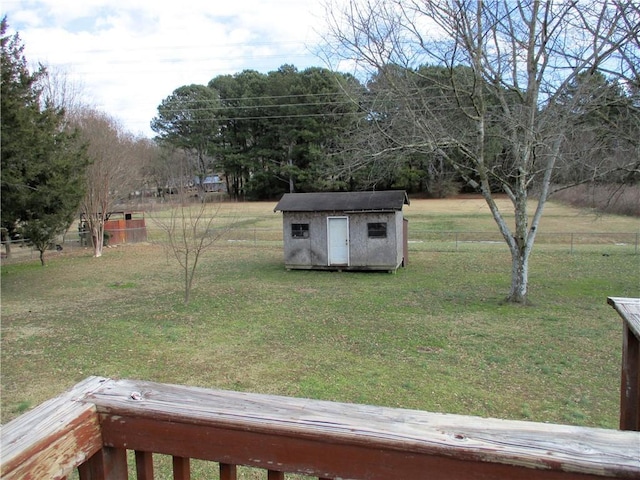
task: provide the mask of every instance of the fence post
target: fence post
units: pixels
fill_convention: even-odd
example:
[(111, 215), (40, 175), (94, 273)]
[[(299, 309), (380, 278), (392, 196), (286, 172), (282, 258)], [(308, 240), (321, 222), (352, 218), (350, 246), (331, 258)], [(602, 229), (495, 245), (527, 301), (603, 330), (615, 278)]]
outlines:
[(570, 235), (570, 254), (573, 254), (573, 247), (574, 239), (574, 235), (572, 232)]

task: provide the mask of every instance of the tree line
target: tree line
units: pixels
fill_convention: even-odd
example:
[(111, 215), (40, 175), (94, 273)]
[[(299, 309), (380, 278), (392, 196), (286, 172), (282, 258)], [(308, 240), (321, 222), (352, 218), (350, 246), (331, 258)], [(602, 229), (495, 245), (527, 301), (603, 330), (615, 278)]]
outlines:
[(354, 77), (320, 68), (310, 68), (299, 72), (293, 65), (284, 65), (277, 70), (264, 74), (249, 69), (234, 75), (215, 76), (207, 85), (189, 85), (178, 88), (159, 105), (158, 114), (152, 121), (151, 126), (161, 147), (179, 150), (190, 157), (194, 176), (201, 178), (212, 173), (219, 173), (226, 179), (228, 192), (235, 198), (260, 199), (273, 199), (285, 192), (337, 189), (339, 184), (330, 171), (334, 152), (341, 134), (354, 125), (361, 114), (357, 104), (349, 94), (360, 85)]
[[(236, 74), (215, 77), (206, 85), (187, 85), (179, 88), (162, 101), (151, 124), (160, 147), (189, 157), (190, 181), (219, 173), (225, 180), (228, 193), (234, 198), (258, 200), (274, 199), (286, 192), (351, 191), (370, 189), (404, 189), (410, 193), (434, 197), (445, 197), (464, 191), (478, 191), (479, 178), (461, 145), (447, 147), (447, 155), (427, 143), (417, 126), (428, 115), (429, 127), (460, 138), (474, 134), (474, 125), (465, 112), (474, 108), (472, 93), (475, 79), (471, 67), (458, 65), (451, 69), (441, 66), (423, 65), (413, 68), (385, 64), (364, 83), (353, 76), (316, 67), (300, 71), (290, 64), (266, 74), (248, 70)], [(637, 170), (627, 168), (629, 156), (633, 156), (638, 145), (639, 99), (637, 86), (623, 84), (597, 72), (576, 76), (555, 105), (541, 104), (539, 115), (555, 116), (555, 126), (564, 121), (571, 124), (560, 148), (562, 160), (554, 173), (554, 183), (559, 189), (598, 177), (602, 182), (627, 183), (637, 180)], [(500, 111), (503, 102), (514, 109), (518, 109), (517, 95), (503, 87), (497, 95), (486, 85), (487, 122), (483, 148), (493, 190), (500, 193), (516, 174), (509, 143), (504, 137), (509, 125)], [(158, 176), (159, 183), (169, 183), (171, 179)], [(165, 161), (175, 161), (167, 154)]]

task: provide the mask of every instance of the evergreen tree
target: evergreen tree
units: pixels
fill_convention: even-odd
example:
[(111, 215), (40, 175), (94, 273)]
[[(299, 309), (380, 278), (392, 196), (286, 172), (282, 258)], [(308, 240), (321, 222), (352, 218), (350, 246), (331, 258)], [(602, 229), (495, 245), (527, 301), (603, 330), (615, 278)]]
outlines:
[(38, 82), (47, 73), (42, 67), (34, 73), (29, 72), (23, 53), (24, 47), (18, 34), (7, 35), (8, 24), (5, 16), (1, 24), (1, 63), (2, 69), (1, 96), (1, 168), (2, 207), (1, 216), (3, 238), (7, 243), (14, 234), (19, 233), (28, 237), (40, 252), (41, 262), (44, 266), (44, 252), (56, 236), (64, 232), (72, 222), (83, 194), (84, 182), (84, 170), (87, 164), (84, 148), (77, 142), (76, 135), (64, 129), (64, 112), (51, 106), (41, 104)]
[[(216, 151), (216, 157), (227, 182), (227, 190), (233, 198), (245, 198), (247, 192), (246, 187), (250, 180), (268, 169), (262, 149), (264, 142), (262, 138), (269, 132), (270, 120), (262, 113), (272, 100), (266, 96), (268, 76), (253, 70), (245, 70), (237, 74), (218, 76), (211, 80), (207, 86), (219, 92), (221, 99), (221, 108), (217, 113), (220, 119), (220, 134)], [(250, 192), (254, 197), (256, 192)]]

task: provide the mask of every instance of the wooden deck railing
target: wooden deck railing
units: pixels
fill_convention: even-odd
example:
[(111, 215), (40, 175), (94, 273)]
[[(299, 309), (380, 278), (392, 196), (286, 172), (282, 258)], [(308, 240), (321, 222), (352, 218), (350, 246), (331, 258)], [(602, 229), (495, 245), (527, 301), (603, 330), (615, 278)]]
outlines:
[[(62, 395), (43, 404), (2, 427), (0, 475), (2, 479), (64, 479), (77, 468), (80, 480), (116, 480), (128, 478), (127, 451), (134, 451), (136, 476), (141, 480), (154, 479), (153, 453), (173, 456), (173, 479), (183, 480), (191, 478), (190, 459), (201, 459), (218, 463), (220, 480), (235, 479), (238, 464), (264, 469), (269, 480), (284, 479), (284, 471), (320, 478), (383, 479), (551, 479), (640, 478), (640, 432), (492, 419), (400, 409), (197, 388), (131, 380), (118, 380), (90, 377)], [(638, 418), (638, 397), (627, 402), (630, 418)], [(609, 299), (621, 310), (625, 299)]]
[(640, 431), (640, 298), (631, 298), (609, 297), (607, 302), (613, 306), (623, 319), (622, 363), (621, 372), (620, 428), (624, 430)]

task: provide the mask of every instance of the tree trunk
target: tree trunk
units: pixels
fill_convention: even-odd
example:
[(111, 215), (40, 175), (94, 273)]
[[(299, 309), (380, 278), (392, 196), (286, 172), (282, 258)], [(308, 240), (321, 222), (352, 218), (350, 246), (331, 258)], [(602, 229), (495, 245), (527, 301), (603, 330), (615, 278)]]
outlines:
[(512, 262), (511, 277), (511, 286), (507, 301), (511, 303), (526, 304), (527, 302), (528, 286), (528, 266), (530, 254), (528, 247), (521, 248), (511, 249)]
[(293, 143), (290, 143), (288, 147), (288, 156), (289, 176), (288, 180), (289, 186), (289, 193), (293, 193), (295, 192), (295, 188), (293, 176), (291, 172), (292, 171), (293, 163), (292, 155), (293, 149)]
[[(498, 218), (494, 217), (505, 239), (510, 251), (512, 264), (511, 271), (511, 285), (506, 301), (512, 303), (527, 304), (529, 262), (530, 256), (533, 246), (533, 236), (532, 232), (527, 232), (526, 224), (520, 225), (516, 225), (515, 233), (513, 236), (508, 229), (502, 217)], [(516, 212), (516, 220), (518, 223), (518, 215)]]
[(188, 266), (185, 266), (185, 270), (184, 272), (185, 278), (184, 299), (184, 304), (187, 306), (190, 300), (191, 283), (189, 279), (189, 270)]
[[(528, 265), (530, 254), (533, 244), (530, 240), (528, 228), (529, 218), (527, 210), (528, 206), (528, 193), (526, 184), (528, 176), (523, 173), (525, 169), (521, 167), (515, 181), (515, 191), (511, 196), (514, 207), (515, 227), (515, 234), (512, 242), (508, 242), (512, 257), (511, 287), (507, 300), (512, 303), (526, 304), (527, 299), (528, 277)], [(521, 165), (528, 165), (529, 161), (527, 157), (531, 149), (526, 149)]]
[(190, 294), (192, 282), (192, 275), (189, 274), (191, 269), (189, 259), (189, 254), (188, 250), (185, 254), (183, 267), (184, 271), (184, 304), (187, 305), (190, 300)]
[(544, 200), (540, 201), (533, 218), (531, 230), (528, 229), (527, 198), (526, 191), (520, 191), (516, 196), (511, 193), (510, 197), (514, 205), (515, 227), (514, 232), (510, 229), (505, 219), (501, 213), (485, 180), (482, 190), (483, 196), (502, 235), (510, 250), (512, 263), (511, 274), (511, 286), (506, 301), (512, 303), (526, 304), (528, 291), (528, 264), (534, 243), (535, 235), (544, 204)]
[(103, 225), (98, 224), (98, 225), (91, 225), (92, 238), (92, 242), (94, 250), (94, 257), (98, 258), (102, 256), (103, 247), (104, 243), (104, 229)]

